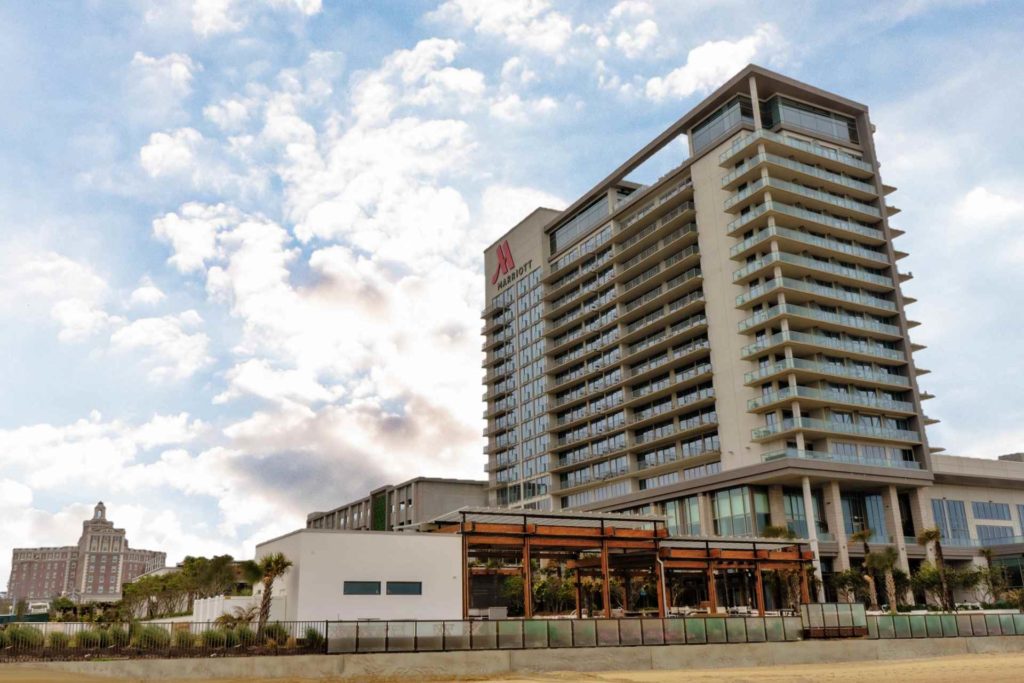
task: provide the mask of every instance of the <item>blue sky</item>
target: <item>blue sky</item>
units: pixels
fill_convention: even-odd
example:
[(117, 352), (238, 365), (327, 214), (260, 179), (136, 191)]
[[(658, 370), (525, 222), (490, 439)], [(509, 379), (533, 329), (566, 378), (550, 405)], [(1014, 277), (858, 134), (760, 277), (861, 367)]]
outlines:
[[(889, 200), (904, 211), (892, 222), (907, 233), (896, 245), (911, 254), (900, 267), (915, 274), (904, 290), (919, 301), (911, 309), (925, 389), (937, 395), (925, 409), (943, 422), (928, 429), (931, 441), (955, 453), (989, 457), (1024, 447), (1021, 350), (1024, 247), (1020, 69), (1024, 14), (1014, 2), (910, 1), (842, 6), (835, 3), (451, 1), (358, 3), (311, 0), (169, 0), (165, 2), (5, 3), (0, 9), (0, 326), (0, 574), (7, 576), (11, 546), (72, 543), (92, 504), (102, 498), (135, 547), (167, 549), (172, 562), (189, 553), (251, 554), (255, 541), (302, 525), (305, 512), (331, 507), (376, 485), (417, 475), (482, 476), (479, 343), (483, 247), (539, 204), (561, 208), (750, 61), (870, 105), (885, 182), (900, 188)], [(648, 174), (680, 162), (683, 151), (671, 149)]]

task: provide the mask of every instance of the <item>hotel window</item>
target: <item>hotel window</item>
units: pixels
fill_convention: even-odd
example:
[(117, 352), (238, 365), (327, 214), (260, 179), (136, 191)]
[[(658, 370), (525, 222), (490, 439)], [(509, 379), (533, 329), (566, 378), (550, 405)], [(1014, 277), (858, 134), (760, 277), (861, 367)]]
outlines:
[(973, 516), (977, 519), (1007, 521), (1011, 520), (1009, 505), (1004, 503), (982, 502), (974, 501), (972, 505)]
[(943, 538), (965, 540), (970, 538), (970, 534), (966, 516), (966, 509), (963, 501), (938, 499), (932, 499), (933, 516)]
[(667, 501), (665, 505), (665, 512), (669, 534), (673, 536), (680, 535), (701, 535), (699, 501), (697, 496), (690, 496), (685, 498)]
[(343, 595), (381, 595), (381, 585), (380, 581), (344, 581), (343, 586)]
[[(422, 582), (414, 581), (388, 581), (386, 587), (387, 595), (422, 595)], [(379, 591), (379, 583), (378, 585), (378, 593)]]
[(1014, 537), (1014, 532), (1013, 528), (1008, 526), (986, 525), (977, 525), (978, 539), (984, 542), (1002, 540)]
[(769, 522), (769, 510), (767, 494), (762, 491), (743, 486), (716, 492), (712, 495), (712, 509), (715, 533), (720, 536), (747, 536), (759, 534)]

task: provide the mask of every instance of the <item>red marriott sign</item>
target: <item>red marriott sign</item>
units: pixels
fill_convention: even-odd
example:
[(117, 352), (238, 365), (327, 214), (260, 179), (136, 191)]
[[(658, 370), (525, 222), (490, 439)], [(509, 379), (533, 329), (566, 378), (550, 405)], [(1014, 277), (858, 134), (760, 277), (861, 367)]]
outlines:
[(507, 239), (499, 244), (496, 251), (497, 261), (497, 266), (491, 280), (492, 285), (497, 285), (499, 289), (503, 289), (513, 282), (519, 277), (526, 274), (532, 268), (532, 259), (521, 266), (517, 268), (509, 245)]

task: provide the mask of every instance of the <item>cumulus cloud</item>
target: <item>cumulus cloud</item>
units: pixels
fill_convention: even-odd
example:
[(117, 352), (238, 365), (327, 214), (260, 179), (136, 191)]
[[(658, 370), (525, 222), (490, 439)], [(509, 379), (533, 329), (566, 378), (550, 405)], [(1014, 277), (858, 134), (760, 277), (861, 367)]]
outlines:
[(494, 2), (490, 0), (448, 0), (428, 16), (434, 20), (470, 28), (480, 35), (501, 38), (511, 45), (553, 55), (563, 49), (572, 35), (573, 25), (568, 17), (552, 8), (551, 3), (546, 0), (507, 0), (503, 2)]
[(157, 118), (163, 118), (173, 112), (179, 114), (182, 101), (191, 94), (194, 76), (203, 68), (188, 55), (180, 53), (172, 53), (159, 57), (151, 56), (141, 52), (135, 52), (128, 68), (129, 86), (135, 106), (133, 113), (137, 114), (141, 112)]
[(968, 191), (955, 205), (953, 209), (955, 216), (961, 225), (966, 224), (972, 225), (976, 229), (984, 230), (1003, 225), (1010, 221), (1016, 221), (1024, 219), (1024, 201), (995, 192), (983, 186), (977, 186)]
[(116, 352), (137, 352), (141, 354), (141, 361), (148, 369), (147, 378), (158, 383), (186, 379), (211, 363), (212, 359), (208, 353), (210, 339), (205, 333), (195, 330), (203, 321), (196, 311), (189, 310), (177, 315), (137, 319), (115, 331), (110, 337), (111, 349)]
[(262, 5), (267, 7), (294, 11), (303, 16), (311, 16), (319, 13), (322, 8), (322, 0), (265, 0), (261, 3), (244, 0), (193, 0), (191, 10), (191, 29), (198, 35), (205, 38), (225, 33), (232, 33), (240, 31), (246, 26), (252, 16)]
[(647, 81), (645, 91), (647, 98), (657, 101), (671, 98), (680, 99), (694, 94), (707, 92), (721, 84), (749, 63), (767, 55), (772, 57), (785, 47), (785, 42), (778, 28), (772, 24), (761, 24), (749, 35), (734, 41), (722, 40), (705, 42), (689, 51), (685, 64), (673, 70), (663, 77), (654, 77)]
[(138, 287), (132, 291), (129, 297), (129, 304), (132, 306), (151, 306), (158, 303), (167, 297), (159, 287), (155, 285), (150, 277), (144, 276), (140, 281)]
[(200, 132), (192, 128), (180, 128), (169, 133), (159, 132), (150, 135), (148, 143), (140, 149), (140, 163), (150, 177), (156, 178), (179, 175), (190, 172), (193, 167), (197, 148), (204, 138)]

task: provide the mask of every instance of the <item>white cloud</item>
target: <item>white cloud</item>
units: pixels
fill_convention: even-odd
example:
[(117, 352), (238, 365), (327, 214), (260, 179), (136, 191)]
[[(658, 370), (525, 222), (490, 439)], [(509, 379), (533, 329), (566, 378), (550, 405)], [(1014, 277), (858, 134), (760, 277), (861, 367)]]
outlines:
[(1011, 221), (1019, 221), (1024, 219), (1024, 201), (994, 192), (983, 186), (976, 186), (957, 202), (953, 209), (956, 218), (959, 224), (957, 228), (961, 230), (966, 226), (970, 226), (975, 234), (979, 230), (987, 230), (1004, 225)]
[(162, 290), (154, 284), (151, 278), (145, 276), (140, 281), (138, 287), (131, 292), (129, 299), (129, 304), (133, 306), (151, 306), (156, 304), (165, 299), (166, 296)]
[(336, 400), (345, 393), (342, 386), (328, 388), (323, 386), (311, 372), (306, 370), (285, 370), (273, 368), (267, 359), (251, 359), (238, 364), (227, 373), (230, 388), (214, 398), (214, 403), (224, 403), (239, 397), (249, 395), (260, 397), (272, 402), (283, 403), (294, 401), (304, 404)]
[(490, 112), (492, 116), (509, 123), (523, 123), (542, 116), (557, 109), (557, 102), (551, 97), (542, 97), (538, 99), (525, 101), (517, 94), (513, 93), (496, 99), (490, 106)]
[(191, 23), (193, 32), (205, 38), (220, 34), (237, 32), (245, 28), (255, 12), (262, 6), (277, 9), (291, 10), (307, 17), (317, 14), (322, 10), (322, 0), (193, 0), (191, 11)]
[(686, 64), (673, 70), (664, 77), (655, 77), (647, 80), (645, 92), (648, 98), (656, 101), (671, 98), (684, 98), (694, 94), (706, 92), (719, 86), (749, 63), (767, 57), (768, 61), (777, 61), (777, 55), (785, 46), (785, 42), (778, 28), (772, 24), (762, 24), (751, 34), (735, 41), (722, 40), (706, 42), (688, 52)]
[(659, 29), (657, 23), (649, 18), (637, 23), (632, 29), (619, 32), (615, 39), (615, 44), (628, 59), (635, 59), (644, 55), (650, 47), (659, 39)]
[(204, 269), (205, 262), (214, 258), (217, 249), (216, 238), (218, 232), (239, 219), (239, 213), (223, 204), (212, 206), (191, 202), (182, 206), (177, 213), (171, 212), (153, 221), (154, 234), (157, 238), (170, 244), (174, 253), (167, 261), (173, 265), (182, 273), (186, 273)]
[(152, 133), (147, 144), (140, 149), (140, 163), (150, 177), (156, 178), (190, 173), (193, 168), (198, 145), (203, 141), (203, 135), (193, 128), (181, 128), (168, 133), (160, 132)]
[(573, 27), (569, 18), (553, 9), (547, 0), (504, 0), (498, 3), (491, 0), (448, 0), (428, 16), (437, 21), (468, 27), (483, 36), (500, 37), (511, 45), (553, 55), (564, 48), (572, 35)]
[(519, 57), (512, 57), (505, 61), (502, 66), (501, 73), (502, 82), (526, 85), (535, 82), (538, 78), (536, 72), (529, 68), (524, 61)]
[(204, 117), (215, 124), (222, 130), (228, 132), (234, 132), (242, 129), (250, 120), (253, 103), (242, 98), (230, 98), (221, 101), (217, 104), (212, 104), (203, 108)]
[(202, 321), (195, 311), (186, 311), (177, 315), (137, 319), (114, 332), (111, 336), (111, 348), (116, 352), (141, 352), (143, 365), (148, 368), (147, 378), (156, 383), (186, 379), (211, 363), (212, 359), (208, 354), (209, 338), (204, 332), (192, 332)]

